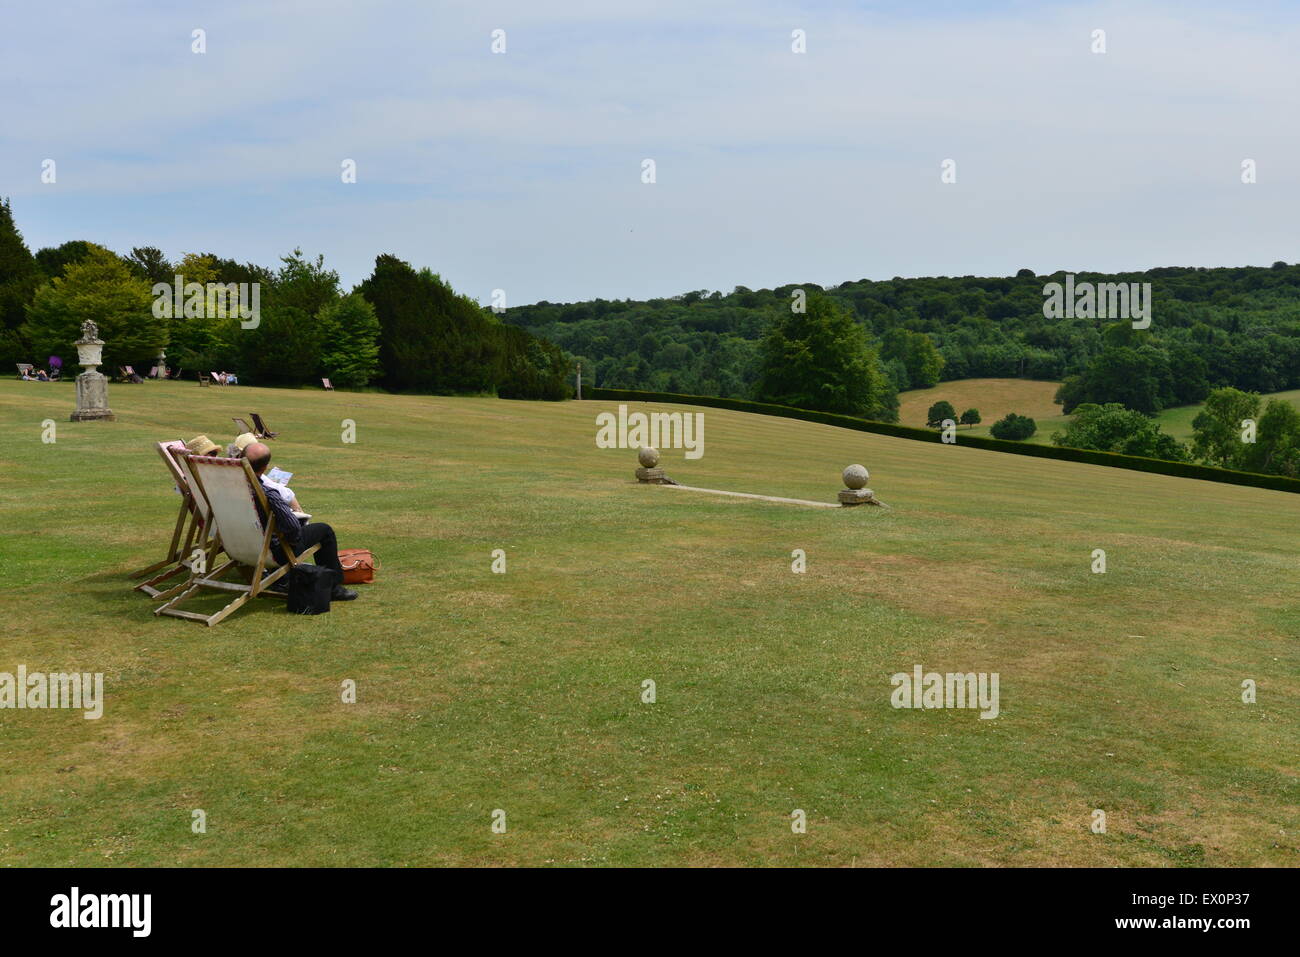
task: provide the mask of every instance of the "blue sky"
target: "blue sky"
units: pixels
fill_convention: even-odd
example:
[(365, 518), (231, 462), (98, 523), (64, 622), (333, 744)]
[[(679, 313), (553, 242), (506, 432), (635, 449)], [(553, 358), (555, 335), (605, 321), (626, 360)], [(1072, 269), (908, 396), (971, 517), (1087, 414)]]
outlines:
[[(348, 286), (363, 279), (384, 251), (433, 269), (480, 302), (504, 288), (509, 303), (671, 295), (689, 290), (925, 275), (1010, 274), (1020, 267), (1115, 270), (1165, 265), (1238, 265), (1300, 260), (1300, 9), (1296, 4), (1100, 3), (802, 3), (726, 0), (442, 2), (3, 2), (0, 25), (0, 185), (31, 248), (88, 238), (120, 251), (155, 244), (172, 257), (200, 250), (271, 265), (294, 246), (323, 255)], [(1256, 160), (1258, 183), (1241, 183), (1241, 162)], [(340, 182), (342, 160), (356, 160), (357, 183)], [(941, 162), (956, 160), (957, 183), (940, 182)], [(656, 161), (657, 183), (640, 182), (644, 158)], [(207, 53), (191, 52), (193, 29), (206, 30)], [(807, 53), (791, 53), (793, 29), (806, 31)], [(505, 30), (506, 54), (491, 53), (492, 30)], [(41, 183), (43, 160), (56, 160), (57, 182)], [(1094, 29), (1105, 29), (1107, 53), (1091, 53)]]

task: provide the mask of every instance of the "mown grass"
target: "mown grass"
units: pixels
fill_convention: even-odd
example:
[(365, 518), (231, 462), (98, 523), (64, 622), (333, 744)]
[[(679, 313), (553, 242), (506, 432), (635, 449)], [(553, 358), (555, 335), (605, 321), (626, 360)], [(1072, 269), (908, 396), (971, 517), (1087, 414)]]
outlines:
[[(777, 418), (707, 409), (703, 459), (665, 452), (668, 474), (694, 485), (830, 501), (843, 465), (860, 460), (891, 511), (802, 509), (635, 485), (633, 451), (595, 448), (597, 402), (554, 404), (149, 383), (111, 388), (117, 423), (69, 424), (70, 387), (0, 382), (0, 669), (104, 671), (108, 704), (99, 722), (61, 711), (0, 711), (0, 861), (12, 865), (820, 864), (825, 865), (1295, 865), (1300, 587), (1294, 570), (1300, 498), (1279, 493), (901, 440)], [(250, 409), (283, 433), (272, 445), (306, 508), (337, 527), (342, 545), (371, 547), (383, 561), (379, 581), (325, 617), (294, 618), (269, 599), (213, 628), (155, 616), (124, 576), (160, 553), (177, 505), (151, 442), (204, 432), (223, 443)], [(919, 663), (929, 670), (999, 672), (1002, 715), (892, 709), (889, 676)], [(1107, 810), (1107, 834), (1090, 833), (1093, 808)], [(1240, 702), (1242, 680), (1258, 681), (1258, 703)], [(190, 832), (194, 808), (207, 811), (207, 834)], [(793, 809), (807, 811), (808, 833), (791, 833)], [(339, 700), (344, 679), (358, 682), (357, 704)], [(490, 572), (494, 548), (507, 552), (507, 574)], [(1107, 550), (1107, 573), (1089, 571), (1095, 548)], [(792, 550), (806, 550), (807, 573), (791, 573)], [(344, 418), (356, 421), (357, 444), (340, 442)], [(41, 443), (43, 419), (57, 421), (57, 442)], [(508, 813), (505, 835), (489, 827), (496, 808)], [(643, 680), (656, 681), (657, 702), (641, 703)]]

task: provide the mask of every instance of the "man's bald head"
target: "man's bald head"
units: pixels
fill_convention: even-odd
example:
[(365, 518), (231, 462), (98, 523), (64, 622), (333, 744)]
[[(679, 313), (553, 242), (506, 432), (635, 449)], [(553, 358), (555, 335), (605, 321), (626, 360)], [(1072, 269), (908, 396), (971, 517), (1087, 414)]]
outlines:
[(259, 442), (252, 442), (244, 448), (244, 456), (256, 474), (260, 476), (268, 467), (271, 457), (271, 450), (266, 444)]

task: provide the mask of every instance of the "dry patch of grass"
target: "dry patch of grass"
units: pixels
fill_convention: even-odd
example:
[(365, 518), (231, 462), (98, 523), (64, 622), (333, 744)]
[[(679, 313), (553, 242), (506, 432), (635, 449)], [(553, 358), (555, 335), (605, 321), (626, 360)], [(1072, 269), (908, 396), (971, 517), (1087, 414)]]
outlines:
[(951, 402), (958, 416), (969, 407), (980, 411), (984, 428), (1013, 411), (1041, 421), (1061, 415), (1061, 407), (1052, 402), (1060, 382), (1017, 379), (977, 378), (944, 382), (930, 389), (910, 390), (899, 394), (900, 410), (899, 424), (914, 427), (925, 427), (927, 410), (937, 401), (946, 400)]

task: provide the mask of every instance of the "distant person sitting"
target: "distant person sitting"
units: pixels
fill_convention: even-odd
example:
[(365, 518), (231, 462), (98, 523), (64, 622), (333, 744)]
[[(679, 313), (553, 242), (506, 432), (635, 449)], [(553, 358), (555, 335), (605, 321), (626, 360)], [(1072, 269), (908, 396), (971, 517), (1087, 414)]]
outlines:
[(44, 369), (40, 369), (42, 370), (37, 370), (36, 377), (37, 381), (41, 381), (46, 382), (51, 381), (48, 375)]
[(288, 561), (280, 542), (299, 552), (319, 543), (319, 548), (314, 555), (315, 564), (332, 569), (339, 573), (338, 583), (334, 587), (331, 597), (332, 601), (348, 601), (357, 598), (357, 592), (342, 586), (342, 567), (338, 557), (336, 536), (331, 526), (325, 523), (301, 522), (274, 482), (270, 482), (264, 474), (270, 463), (271, 449), (263, 443), (254, 442), (245, 446), (244, 455), (267, 492), (267, 503), (275, 517), (277, 532), (271, 549), (276, 560), (282, 564)]
[(236, 374), (223, 371), (220, 373), (222, 384), (230, 385), (238, 385), (238, 378)]

